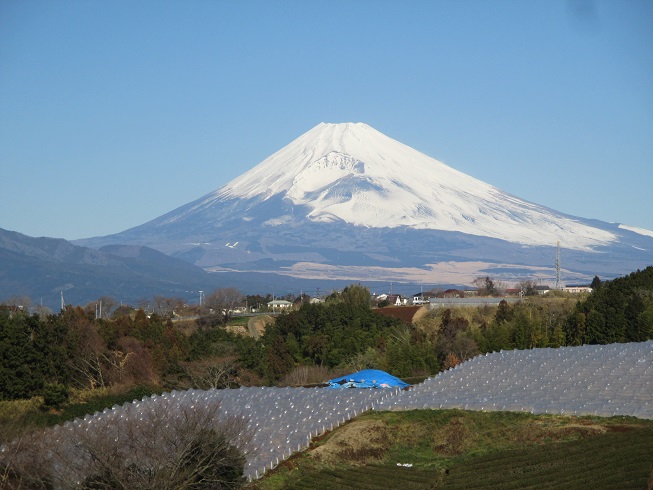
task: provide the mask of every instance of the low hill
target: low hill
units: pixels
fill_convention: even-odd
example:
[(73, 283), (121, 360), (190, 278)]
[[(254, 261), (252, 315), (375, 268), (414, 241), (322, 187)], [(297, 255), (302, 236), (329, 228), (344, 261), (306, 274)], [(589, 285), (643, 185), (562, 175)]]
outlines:
[(75, 245), (65, 240), (45, 237), (34, 238), (15, 232), (0, 229), (0, 298), (25, 296), (56, 311), (60, 308), (62, 291), (66, 304), (82, 305), (104, 296), (110, 296), (120, 301), (136, 303), (140, 298), (158, 295), (185, 298), (199, 289), (207, 289), (216, 284), (216, 278), (200, 268), (147, 247), (111, 245), (98, 250)]

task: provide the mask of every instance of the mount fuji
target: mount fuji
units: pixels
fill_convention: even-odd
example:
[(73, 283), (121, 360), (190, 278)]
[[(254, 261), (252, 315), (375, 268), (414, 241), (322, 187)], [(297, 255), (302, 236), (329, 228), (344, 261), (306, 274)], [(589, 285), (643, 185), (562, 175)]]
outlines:
[(149, 222), (114, 235), (79, 240), (74, 243), (95, 248), (115, 243), (144, 245), (192, 263), (210, 272), (231, 271), (265, 272), (307, 279), (331, 279), (359, 281), (389, 281), (431, 284), (468, 284), (479, 275), (489, 275), (509, 282), (527, 279), (550, 280), (555, 277), (555, 256), (559, 243), (563, 279), (570, 283), (588, 280), (597, 275), (610, 278), (653, 264), (653, 232), (616, 224), (574, 217), (515, 197), (446, 165), (361, 123), (326, 124), (321, 123), (237, 178), (213, 192)]

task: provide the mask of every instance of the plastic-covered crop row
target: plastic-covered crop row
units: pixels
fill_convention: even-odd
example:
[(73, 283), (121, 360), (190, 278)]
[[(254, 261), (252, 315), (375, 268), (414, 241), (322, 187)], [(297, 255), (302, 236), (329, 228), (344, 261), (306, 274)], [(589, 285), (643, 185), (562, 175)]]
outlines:
[(383, 400), (396, 395), (397, 389), (371, 390), (338, 390), (307, 388), (242, 388), (235, 390), (227, 390), (215, 391), (216, 396), (221, 396), (221, 408), (225, 414), (241, 414), (249, 418), (251, 427), (254, 431), (252, 446), (257, 449), (249, 453), (246, 473), (249, 478), (257, 478), (295, 452), (305, 449), (310, 443), (311, 438), (329, 431), (356, 416), (372, 408)]
[(499, 410), (578, 415), (597, 415), (602, 416), (627, 415), (643, 418), (653, 418), (653, 341), (640, 343), (616, 344), (500, 352), (476, 357), (432, 378), (377, 405), (377, 410), (395, 410), (453, 408), (476, 410)]
[(292, 454), (307, 447), (312, 438), (332, 429), (367, 410), (395, 410), (457, 408), (473, 410), (499, 410), (565, 414), (626, 415), (653, 419), (653, 341), (640, 343), (498, 352), (474, 358), (406, 390), (394, 389), (358, 389), (280, 388), (258, 387), (205, 391), (199, 390), (175, 391), (137, 400), (46, 430), (39, 443), (46, 447), (50, 465), (65, 474), (64, 481), (79, 482), (86, 477), (88, 454), (79, 453), (79, 441), (89, 434), (100, 434), (116, 438), (117, 446), (132, 444), (130, 432), (111, 430), (117, 427), (136, 427), (139, 431), (160, 434), (164, 445), (168, 431), (173, 431), (175, 418), (194, 411), (200, 413), (208, 407), (218, 407), (216, 425), (226, 420), (241, 420), (251, 438), (244, 437), (240, 447), (246, 454), (245, 474), (250, 479), (258, 478)]
[[(251, 480), (261, 476), (293, 453), (305, 449), (313, 438), (326, 432), (373, 408), (375, 404), (396, 394), (398, 389), (337, 390), (323, 389), (252, 387), (236, 389), (175, 391), (148, 397), (77, 419), (44, 431), (38, 445), (49, 447), (46, 464), (69, 474), (61, 476), (60, 481), (70, 482), (70, 487), (88, 477), (88, 451), (81, 451), (78, 442), (95, 433), (114, 440), (117, 448), (136, 448), (139, 442), (131, 440), (137, 434), (156, 433), (156, 444), (166, 444), (166, 434), (174, 430), (176, 417), (187, 417), (193, 413), (205, 413), (208, 406), (219, 404), (215, 426), (226, 420), (240, 420), (248, 422), (242, 434), (244, 443), (235, 441), (246, 456), (245, 476)], [(115, 431), (114, 427), (129, 427), (129, 430)], [(2, 449), (8, 455), (8, 447)]]

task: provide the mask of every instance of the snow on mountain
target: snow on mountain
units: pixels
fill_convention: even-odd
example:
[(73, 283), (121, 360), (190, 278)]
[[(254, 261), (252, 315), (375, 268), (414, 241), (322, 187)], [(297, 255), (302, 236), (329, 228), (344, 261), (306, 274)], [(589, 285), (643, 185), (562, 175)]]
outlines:
[[(295, 206), (306, 206), (309, 211), (307, 218), (314, 222), (343, 221), (352, 225), (375, 228), (409, 227), (415, 229), (442, 230), (495, 238), (529, 246), (550, 246), (559, 241), (565, 249), (588, 250), (615, 240), (616, 236), (608, 231), (590, 226), (574, 218), (517, 198), (481, 181), (454, 169), (361, 123), (326, 124), (321, 123), (266, 159), (258, 165), (214, 192), (198, 200), (179, 214), (171, 213), (166, 216), (166, 223), (174, 222), (195, 211), (208, 208), (217, 203), (236, 199), (262, 202), (279, 195)], [(287, 216), (274, 216), (265, 223), (270, 226), (281, 226), (289, 220)]]
[(319, 124), (245, 173), (215, 191), (141, 225), (113, 235), (74, 241), (79, 245), (97, 248), (112, 244), (144, 245), (207, 270), (227, 274), (270, 274), (304, 280), (367, 280), (440, 284), (446, 277), (450, 284), (470, 284), (476, 275), (491, 275), (508, 283), (535, 277), (545, 281), (555, 276), (554, 260), (558, 241), (562, 250), (562, 275), (575, 283), (590, 280), (595, 276), (614, 277), (650, 265), (653, 255), (653, 237), (643, 231), (622, 225), (566, 215), (524, 200), (456, 170), (361, 123)]
[(653, 231), (641, 228), (629, 226), (621, 224), (619, 226), (620, 229), (628, 230), (638, 234), (650, 237), (653, 237)]

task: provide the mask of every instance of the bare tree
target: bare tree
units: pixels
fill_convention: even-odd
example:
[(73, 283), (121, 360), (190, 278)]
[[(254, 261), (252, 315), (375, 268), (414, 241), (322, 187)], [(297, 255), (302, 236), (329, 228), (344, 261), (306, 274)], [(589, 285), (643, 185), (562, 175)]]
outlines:
[(153, 311), (159, 315), (166, 317), (172, 317), (174, 310), (183, 307), (184, 303), (183, 299), (174, 297), (154, 296), (153, 301)]
[(462, 361), (469, 359), (475, 356), (480, 353), (478, 346), (472, 338), (465, 335), (458, 335), (451, 345), (452, 352)]
[(500, 281), (493, 280), (488, 276), (484, 277), (477, 277), (471, 284), (477, 288), (477, 292), (479, 296), (490, 296), (497, 297), (504, 294), (506, 287), (504, 283)]
[(225, 326), (231, 317), (233, 309), (241, 305), (244, 299), (244, 295), (236, 288), (218, 288), (206, 297), (205, 303), (207, 307), (213, 310), (214, 314), (218, 315), (221, 319), (222, 324)]
[(191, 372), (188, 373), (192, 380), (194, 387), (201, 389), (222, 389), (232, 387), (238, 387), (237, 376), (238, 378), (238, 366), (234, 359), (228, 359), (213, 363), (198, 372), (193, 373)]
[(328, 382), (329, 377), (329, 373), (327, 368), (321, 365), (313, 365), (309, 366), (305, 365), (301, 365), (296, 367), (284, 377), (279, 386), (302, 386), (319, 384)]
[(517, 283), (517, 288), (519, 288), (521, 293), (526, 296), (534, 296), (538, 295), (537, 284), (534, 280), (524, 280)]
[(70, 337), (75, 339), (74, 347), (76, 354), (70, 361), (74, 379), (77, 384), (94, 388), (106, 386), (106, 367), (104, 363), (107, 350), (105, 343), (98, 331), (81, 308), (67, 307), (64, 312), (65, 321), (68, 326)]
[(140, 298), (137, 302), (137, 308), (142, 310), (147, 313), (151, 313), (151, 309), (150, 300), (146, 298)]
[(160, 490), (181, 489), (237, 488), (244, 483), (243, 469), (246, 462), (245, 455), (252, 436), (245, 418), (221, 416), (219, 403), (206, 403), (199, 406), (189, 403), (177, 405), (169, 401), (157, 400), (131, 414), (126, 410), (115, 418), (98, 417), (66, 427), (31, 434), (7, 446), (0, 456), (0, 486), (12, 488), (93, 488), (99, 489), (132, 488)]
[(34, 312), (43, 320), (49, 315), (53, 314), (53, 312), (51, 308), (39, 304), (34, 307)]
[(98, 312), (100, 318), (110, 318), (115, 308), (119, 306), (119, 303), (113, 298), (108, 296), (104, 296), (99, 298), (98, 302), (99, 306)]

